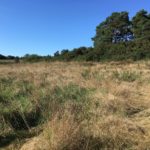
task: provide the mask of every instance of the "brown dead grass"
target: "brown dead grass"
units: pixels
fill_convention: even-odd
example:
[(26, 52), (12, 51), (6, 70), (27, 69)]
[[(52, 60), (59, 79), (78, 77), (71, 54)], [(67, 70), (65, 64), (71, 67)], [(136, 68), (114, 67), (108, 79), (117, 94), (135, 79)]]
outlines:
[[(90, 104), (88, 111), (89, 116), (79, 121), (75, 119), (75, 112), (70, 111), (67, 107), (65, 111), (58, 111), (51, 120), (45, 123), (43, 133), (36, 137), (27, 141), (20, 150), (29, 150), (27, 149), (36, 150), (75, 150), (82, 149), (86, 150), (109, 149), (125, 149), (146, 150), (150, 149), (150, 115), (149, 111), (150, 105), (150, 73), (149, 62), (141, 61), (140, 62), (128, 63), (82, 63), (72, 62), (66, 63), (60, 62), (46, 63), (2, 65), (0, 67), (0, 77), (6, 77), (13, 76), (18, 78), (23, 78), (29, 81), (33, 81), (38, 88), (40, 88), (42, 84), (46, 84), (52, 88), (59, 86), (69, 85), (71, 83), (78, 85), (85, 88), (95, 90), (91, 93)], [(122, 72), (127, 71), (131, 72), (135, 71), (141, 76), (132, 82), (120, 80), (113, 76), (113, 72), (117, 70)], [(35, 92), (35, 99), (37, 98)]]

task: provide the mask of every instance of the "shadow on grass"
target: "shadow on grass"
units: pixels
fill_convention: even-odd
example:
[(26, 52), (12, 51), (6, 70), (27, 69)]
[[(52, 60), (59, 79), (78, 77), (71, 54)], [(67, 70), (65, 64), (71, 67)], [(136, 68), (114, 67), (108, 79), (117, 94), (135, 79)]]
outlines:
[(16, 135), (12, 134), (11, 135), (1, 136), (0, 137), (0, 148), (4, 147), (8, 145), (16, 139)]
[(5, 147), (14, 142), (18, 140), (21, 141), (19, 140), (23, 140), (27, 138), (31, 138), (39, 134), (42, 130), (40, 129), (36, 130), (38, 129), (34, 130), (34, 128), (32, 131), (28, 131), (26, 130), (20, 131), (13, 133), (6, 133), (8, 134), (1, 136), (0, 134), (0, 149)]

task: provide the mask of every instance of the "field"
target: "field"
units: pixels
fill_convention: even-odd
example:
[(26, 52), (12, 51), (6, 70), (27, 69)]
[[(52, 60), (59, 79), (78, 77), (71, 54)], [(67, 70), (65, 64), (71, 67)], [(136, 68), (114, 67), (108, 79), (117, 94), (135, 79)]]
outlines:
[(44, 62), (28, 64), (19, 63), (19, 64), (0, 65), (0, 149), (5, 150), (89, 150), (108, 150), (150, 150), (150, 61), (139, 61), (137, 62), (109, 62), (104, 63), (82, 62), (54, 62), (48, 63)]

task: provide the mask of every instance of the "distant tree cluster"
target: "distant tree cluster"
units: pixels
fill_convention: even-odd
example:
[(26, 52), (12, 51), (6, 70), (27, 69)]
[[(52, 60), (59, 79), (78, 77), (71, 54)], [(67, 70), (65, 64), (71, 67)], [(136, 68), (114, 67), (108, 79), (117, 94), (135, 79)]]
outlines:
[[(12, 55), (5, 56), (1, 54), (0, 55), (0, 60), (12, 60), (16, 63), (19, 63), (20, 60), (18, 56), (10, 56)], [(2, 63), (2, 62), (1, 61), (1, 63)]]
[(82, 60), (86, 61), (88, 58), (88, 54), (92, 52), (93, 50), (93, 48), (91, 47), (81, 47), (77, 48), (72, 49), (74, 50), (69, 50), (65, 49), (60, 52), (58, 51), (55, 53), (53, 58), (52, 59), (52, 60), (67, 61), (73, 61), (71, 60), (76, 61), (84, 61)]
[(94, 50), (98, 53), (98, 57), (97, 60), (106, 59), (120, 60), (125, 59), (132, 59), (137, 60), (146, 58), (150, 58), (150, 15), (147, 11), (143, 10), (141, 10), (131, 19), (133, 20), (129, 20), (128, 12), (124, 12), (118, 13), (119, 12), (112, 13), (112, 15), (107, 18), (106, 19), (106, 20), (98, 25), (96, 29), (96, 34), (94, 38), (92, 39), (94, 42)]
[(112, 15), (106, 18), (106, 20), (99, 24), (96, 28), (96, 34), (94, 38), (92, 38), (92, 39), (94, 43), (94, 47), (86, 48), (88, 47), (82, 47), (74, 49), (72, 51), (66, 50), (62, 50), (59, 54), (59, 50), (55, 53), (53, 58), (57, 60), (63, 60), (67, 61), (74, 60), (95, 61), (108, 60), (124, 60), (128, 59), (137, 60), (143, 59), (150, 58), (150, 15), (147, 11), (143, 10), (140, 10), (130, 21), (129, 17), (128, 12), (116, 12), (112, 13)]
[[(61, 51), (56, 51), (53, 56), (47, 55), (49, 56), (41, 56), (34, 54), (26, 54), (24, 57), (20, 58), (24, 62), (50, 61), (90, 61), (113, 60), (124, 60), (128, 59), (137, 60), (143, 59), (150, 58), (150, 15), (147, 11), (143, 10), (140, 10), (130, 21), (129, 17), (128, 12), (114, 12), (101, 23), (96, 27), (96, 34), (92, 39), (94, 43), (94, 47), (83, 47), (75, 48), (72, 50), (64, 49)], [(5, 57), (7, 56), (0, 55), (0, 59), (16, 59), (16, 57), (10, 56)]]
[(0, 59), (7, 59), (7, 57), (3, 55), (0, 54)]

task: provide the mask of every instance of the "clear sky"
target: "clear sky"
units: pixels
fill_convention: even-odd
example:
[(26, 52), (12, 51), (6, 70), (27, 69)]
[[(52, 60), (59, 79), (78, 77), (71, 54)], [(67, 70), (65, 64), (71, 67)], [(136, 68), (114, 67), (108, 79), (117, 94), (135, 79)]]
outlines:
[(95, 30), (96, 26), (114, 11), (128, 11), (131, 18), (138, 11), (142, 9), (146, 9), (150, 13), (150, 0), (0, 0), (0, 54), (7, 55), (23, 56), (26, 53), (43, 55), (52, 54), (58, 50), (66, 49), (70, 49), (82, 46), (93, 46), (91, 39), (95, 34)]

